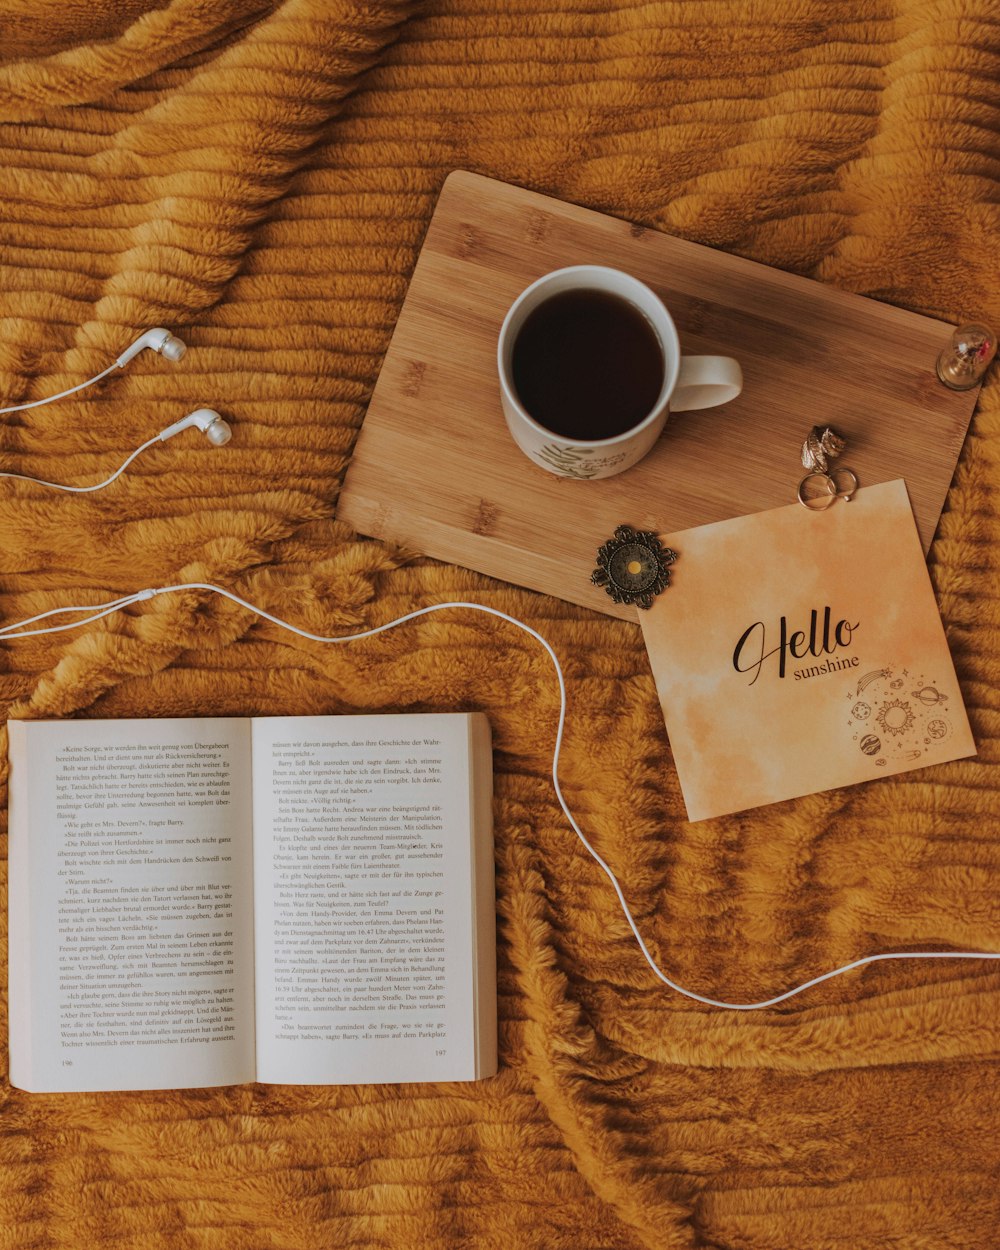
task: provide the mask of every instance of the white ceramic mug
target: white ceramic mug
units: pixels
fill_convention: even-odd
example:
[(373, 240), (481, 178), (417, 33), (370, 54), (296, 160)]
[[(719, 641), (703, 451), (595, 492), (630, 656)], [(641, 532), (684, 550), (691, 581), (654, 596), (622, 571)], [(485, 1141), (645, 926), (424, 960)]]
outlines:
[[(519, 448), (538, 466), (558, 476), (593, 480), (614, 475), (629, 469), (650, 451), (663, 429), (670, 412), (710, 408), (734, 399), (742, 390), (742, 372), (736, 359), (718, 356), (681, 356), (678, 334), (670, 314), (658, 296), (641, 281), (621, 271), (601, 266), (581, 265), (556, 270), (541, 277), (523, 291), (508, 310), (500, 331), (497, 353), (502, 408), (509, 430)], [(566, 438), (553, 432), (535, 420), (521, 402), (512, 379), (513, 348), (519, 332), (530, 313), (550, 297), (576, 289), (599, 291), (626, 299), (643, 314), (655, 332), (662, 350), (664, 368), (661, 390), (648, 414), (625, 432), (609, 438), (590, 441)]]

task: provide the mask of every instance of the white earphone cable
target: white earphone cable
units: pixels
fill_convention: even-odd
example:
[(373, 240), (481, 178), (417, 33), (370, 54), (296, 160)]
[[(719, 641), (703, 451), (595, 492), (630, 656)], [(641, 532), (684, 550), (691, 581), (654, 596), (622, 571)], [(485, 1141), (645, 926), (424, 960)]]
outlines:
[(147, 441), (130, 454), (117, 470), (104, 480), (96, 484), (88, 486), (72, 486), (35, 478), (27, 475), (3, 471), (0, 471), (0, 477), (25, 481), (63, 491), (75, 493), (87, 493), (99, 490), (114, 482), (137, 457), (145, 450), (161, 440), (158, 434)]
[(216, 446), (223, 446), (231, 439), (231, 428), (214, 409), (199, 408), (164, 429), (141, 445), (127, 457), (123, 463), (106, 479), (89, 486), (73, 486), (36, 478), (23, 474), (0, 470), (0, 477), (24, 481), (65, 492), (78, 493), (88, 493), (100, 490), (114, 482), (137, 457), (155, 444), (164, 442), (189, 428), (198, 428)]
[(94, 384), (110, 374), (119, 366), (117, 361), (103, 371), (91, 378), (75, 386), (57, 394), (33, 401), (0, 409), (0, 415), (29, 409), (48, 404), (78, 392)]
[[(206, 590), (228, 599), (276, 625), (311, 641), (339, 644), (370, 638), (425, 615), (449, 609), (467, 609), (491, 615), (515, 626), (537, 641), (547, 653), (554, 667), (560, 692), (560, 709), (553, 753), (552, 772), (553, 786), (561, 809), (581, 843), (610, 881), (626, 920), (649, 966), (659, 980), (678, 993), (704, 1005), (736, 1011), (758, 1010), (774, 1006), (828, 980), (865, 965), (888, 960), (925, 959), (1000, 960), (1000, 952), (915, 951), (882, 953), (863, 957), (813, 978), (769, 999), (750, 1003), (732, 1003), (711, 998), (687, 989), (668, 977), (659, 967), (645, 943), (614, 873), (590, 843), (578, 825), (563, 796), (558, 776), (558, 768), (567, 711), (567, 695), (564, 675), (556, 653), (547, 640), (529, 625), (497, 609), (468, 601), (450, 601), (426, 606), (379, 626), (350, 635), (328, 636), (313, 634), (267, 612), (228, 590), (210, 583), (186, 583), (146, 589), (100, 605), (52, 609), (21, 622), (0, 627), (0, 641), (81, 627), (130, 605), (159, 595), (188, 590)], [(78, 621), (35, 629), (24, 629), (40, 620), (66, 613), (88, 613)]]
[(175, 362), (181, 360), (187, 351), (183, 341), (163, 327), (153, 327), (144, 331), (104, 370), (83, 382), (54, 395), (16, 405), (0, 408), (0, 415), (21, 411), (49, 404), (83, 390), (100, 381), (119, 368), (124, 368), (141, 352), (148, 349)]

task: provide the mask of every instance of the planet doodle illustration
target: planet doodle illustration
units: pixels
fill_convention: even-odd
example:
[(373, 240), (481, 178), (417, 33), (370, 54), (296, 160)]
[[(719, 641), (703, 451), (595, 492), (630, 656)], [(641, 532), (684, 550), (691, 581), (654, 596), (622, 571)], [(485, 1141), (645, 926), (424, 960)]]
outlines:
[(856, 694), (860, 695), (868, 685), (880, 678), (887, 677), (890, 673), (890, 669), (882, 669), (873, 671), (865, 675), (858, 681), (857, 686)]
[(926, 706), (934, 706), (939, 703), (947, 701), (948, 696), (939, 692), (934, 686), (926, 686), (922, 688), (911, 692), (911, 697), (919, 701)]
[(915, 718), (909, 703), (896, 699), (884, 705), (877, 714), (876, 719), (883, 732), (894, 736), (905, 734), (913, 726)]
[(856, 682), (856, 688), (844, 686), (851, 714), (846, 723), (855, 744), (874, 766), (887, 772), (921, 766), (917, 761), (941, 753), (941, 746), (956, 733), (948, 712), (948, 696), (935, 686), (936, 675), (889, 665), (883, 668), (867, 671)]

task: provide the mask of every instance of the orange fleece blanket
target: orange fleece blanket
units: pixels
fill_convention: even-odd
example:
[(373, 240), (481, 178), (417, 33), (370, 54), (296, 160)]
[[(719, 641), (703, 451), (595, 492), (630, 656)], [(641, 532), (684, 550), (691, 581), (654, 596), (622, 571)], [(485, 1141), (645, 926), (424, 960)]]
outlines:
[[(1000, 146), (1000, 21), (971, 0), (709, 0), (577, 3), (371, 0), (8, 0), (0, 17), (0, 407), (71, 387), (106, 366), (140, 328), (166, 323), (191, 345), (178, 366), (151, 355), (79, 398), (1, 418), (0, 468), (82, 484), (106, 474), (143, 440), (199, 404), (222, 409), (237, 433), (222, 451), (192, 433), (148, 451), (116, 485), (95, 496), (61, 497), (22, 483), (0, 482), (0, 621), (187, 579), (219, 582), (318, 633), (348, 632), (442, 598), (471, 597), (513, 613), (546, 634), (570, 667), (570, 724), (563, 765), (567, 797), (620, 879), (655, 956), (687, 986), (732, 1000), (758, 999), (864, 953), (927, 945), (1000, 950), (1000, 402), (994, 381), (985, 387), (931, 554), (932, 575), (979, 747), (977, 758), (713, 822), (686, 824), (639, 629), (363, 539), (337, 519), (337, 495), (439, 188), (450, 169), (465, 167), (947, 320), (1000, 319), (997, 266)], [(530, 641), (493, 619), (430, 619), (346, 649), (300, 641), (215, 598), (196, 592), (149, 601), (80, 632), (0, 645), (0, 696), (10, 717), (92, 717), (484, 709), (495, 728), (501, 1074), (477, 1085), (354, 1088), (254, 1087), (95, 1096), (30, 1096), (0, 1084), (0, 1248), (174, 1250), (461, 1247), (596, 1250), (994, 1250), (998, 1243), (999, 973), (989, 964), (876, 964), (756, 1016), (703, 1009), (655, 983), (604, 880), (564, 823), (547, 776), (558, 700), (546, 658)]]

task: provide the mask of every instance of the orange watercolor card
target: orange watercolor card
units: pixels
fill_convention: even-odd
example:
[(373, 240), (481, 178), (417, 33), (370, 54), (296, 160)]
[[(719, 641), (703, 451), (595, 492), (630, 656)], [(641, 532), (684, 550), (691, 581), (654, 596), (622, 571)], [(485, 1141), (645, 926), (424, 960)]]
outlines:
[(689, 819), (701, 820), (973, 755), (976, 751), (904, 483), (900, 480), (860, 489), (850, 502), (838, 501), (823, 512), (810, 512), (797, 504), (660, 537), (677, 554), (669, 587), (640, 618)]

